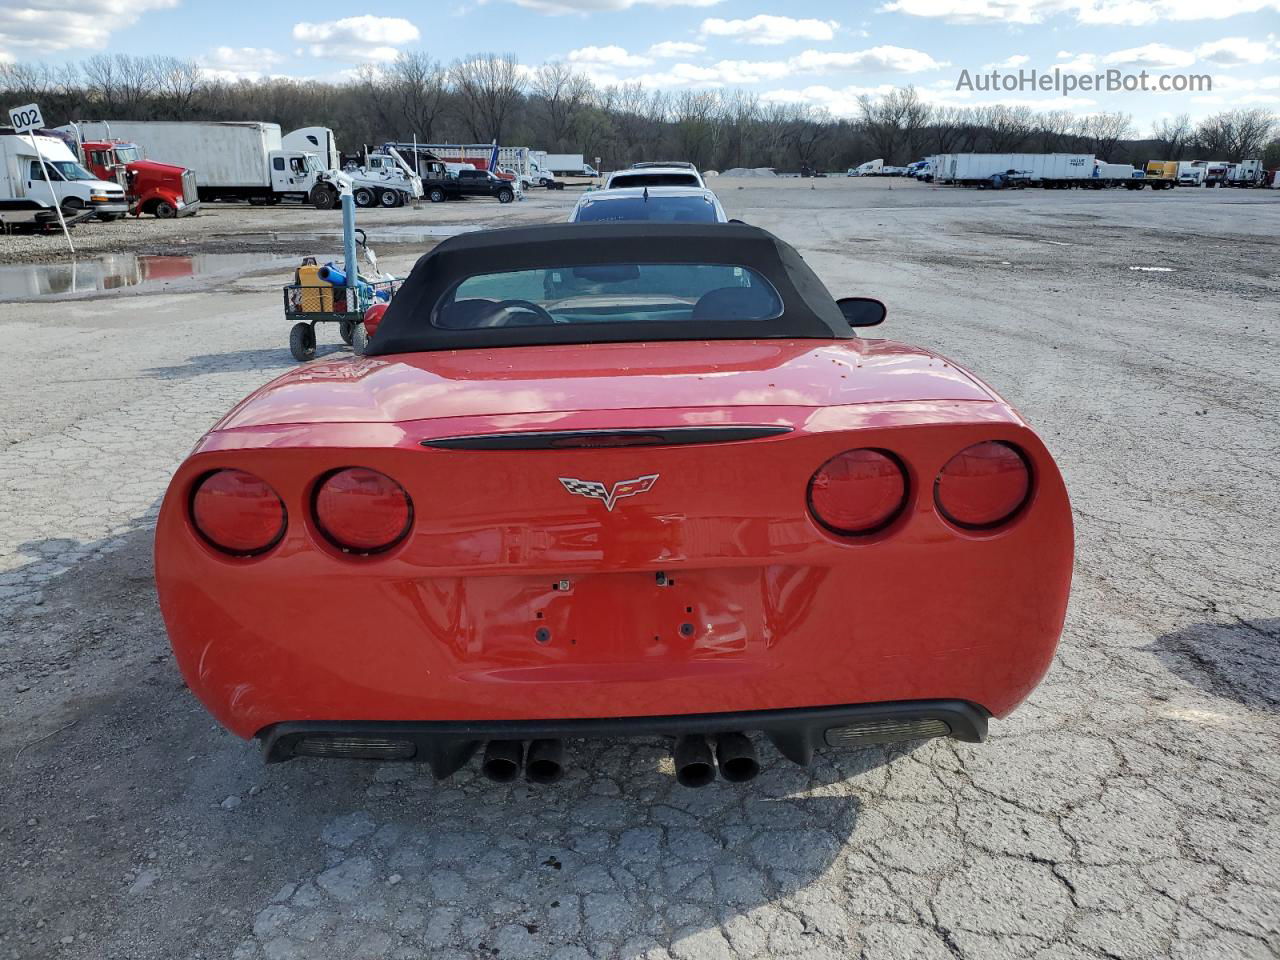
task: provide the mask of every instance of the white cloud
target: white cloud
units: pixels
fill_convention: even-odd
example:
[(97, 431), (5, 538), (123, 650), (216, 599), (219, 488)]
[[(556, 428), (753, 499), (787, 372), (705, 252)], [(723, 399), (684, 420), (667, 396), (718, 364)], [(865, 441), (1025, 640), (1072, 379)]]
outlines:
[(1201, 59), (1226, 67), (1245, 65), (1255, 65), (1280, 58), (1277, 45), (1264, 41), (1257, 41), (1242, 37), (1230, 37), (1200, 45), (1195, 51), (1195, 55)]
[(388, 63), (396, 59), (401, 51), (393, 46), (365, 46), (357, 44), (337, 43), (315, 43), (308, 46), (306, 50), (313, 58), (355, 62)]
[(112, 32), (131, 26), (149, 11), (176, 7), (180, 0), (25, 0), (6, 0), (0, 20), (0, 60), (40, 59), (54, 52), (71, 49), (100, 49), (106, 46)]
[(330, 21), (296, 23), (292, 30), (292, 37), (307, 44), (306, 51), (315, 58), (359, 63), (364, 62), (386, 63), (395, 60), (400, 52), (398, 48), (418, 40), (421, 34), (414, 24), (404, 18), (363, 15)]
[(552, 15), (579, 13), (584, 15), (594, 12), (605, 12), (626, 10), (639, 5), (647, 5), (661, 8), (678, 6), (701, 7), (711, 7), (723, 0), (513, 0), (517, 5)]
[(849, 70), (912, 73), (941, 68), (950, 65), (944, 61), (938, 61), (922, 51), (883, 44), (866, 50), (851, 52), (828, 52), (808, 50), (792, 58), (790, 62), (796, 72), (824, 72), (832, 70)]
[(1165, 69), (1184, 68), (1192, 65), (1196, 60), (1196, 54), (1190, 51), (1182, 50), (1159, 43), (1152, 43), (1139, 47), (1121, 50), (1105, 55), (1102, 59), (1103, 64), (1144, 68)]
[(1058, 15), (1070, 15), (1079, 23), (1139, 26), (1164, 20), (1183, 21), (1224, 19), (1238, 15), (1271, 10), (1280, 11), (1280, 0), (1148, 0), (1013, 0), (890, 0), (880, 10), (930, 18), (939, 18), (954, 23), (1008, 22), (1018, 24), (1035, 24)]
[(644, 85), (661, 88), (680, 87), (719, 87), (755, 84), (767, 80), (781, 79), (791, 72), (789, 65), (784, 61), (758, 61), (722, 60), (711, 66), (704, 66), (678, 62), (665, 71), (638, 76), (631, 79)]
[(650, 57), (662, 59), (672, 59), (684, 56), (690, 56), (704, 52), (706, 47), (698, 43), (679, 41), (664, 41), (651, 46), (647, 52)]
[(913, 73), (948, 66), (924, 53), (906, 48), (882, 46), (861, 51), (843, 53), (808, 50), (787, 59), (754, 61), (724, 59), (708, 66), (683, 62), (674, 64), (662, 71), (631, 77), (630, 81), (656, 87), (722, 87), (748, 85), (783, 80), (794, 75), (817, 74), (854, 70), (873, 72)]
[(853, 86), (835, 88), (825, 85), (815, 85), (799, 88), (771, 90), (761, 94), (761, 100), (769, 103), (799, 104), (818, 107), (826, 110), (836, 117), (853, 117), (859, 114), (858, 97), (865, 95), (875, 98), (886, 95), (894, 89), (893, 85), (887, 84), (873, 87)]
[(1030, 61), (1029, 55), (1015, 54), (1000, 62), (985, 64), (982, 68), (983, 71), (999, 70), (1004, 69), (1016, 69)]
[(834, 37), (840, 23), (833, 20), (802, 19), (762, 14), (746, 19), (729, 20), (709, 17), (702, 22), (699, 33), (703, 36), (729, 37), (745, 43), (759, 45), (778, 45), (799, 40), (812, 41), (831, 41)]
[(404, 18), (364, 15), (330, 21), (316, 22), (299, 22), (294, 25), (292, 35), (295, 40), (313, 44), (363, 44), (396, 47), (420, 40), (420, 32), (414, 24)]
[(203, 74), (211, 78), (231, 82), (241, 79), (256, 80), (271, 74), (270, 69), (278, 64), (284, 59), (283, 55), (269, 48), (220, 46), (198, 59)]
[(565, 58), (570, 62), (576, 64), (612, 67), (641, 67), (651, 65), (654, 61), (648, 57), (629, 53), (626, 49), (615, 45), (607, 46), (589, 46), (570, 51)]

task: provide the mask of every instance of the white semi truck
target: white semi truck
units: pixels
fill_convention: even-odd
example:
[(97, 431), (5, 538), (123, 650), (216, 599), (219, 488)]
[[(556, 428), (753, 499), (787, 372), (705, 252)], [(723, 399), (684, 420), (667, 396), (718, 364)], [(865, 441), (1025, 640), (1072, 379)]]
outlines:
[(73, 222), (93, 217), (110, 220), (118, 219), (129, 211), (124, 188), (120, 184), (100, 180), (80, 164), (65, 142), (57, 137), (17, 133), (10, 127), (0, 127), (0, 224), (57, 224), (59, 205), (66, 219)]
[(85, 136), (105, 136), (107, 132), (140, 145), (146, 154), (195, 170), (198, 194), (201, 201), (245, 200), (253, 204), (274, 204), (287, 199), (311, 204), (320, 209), (334, 208), (343, 189), (350, 188), (370, 205), (397, 206), (416, 197), (413, 184), (408, 178), (397, 180), (348, 174), (328, 166), (330, 146), (321, 146), (322, 159), (315, 151), (285, 148), (279, 124), (256, 122), (164, 121), (111, 121), (79, 124)]

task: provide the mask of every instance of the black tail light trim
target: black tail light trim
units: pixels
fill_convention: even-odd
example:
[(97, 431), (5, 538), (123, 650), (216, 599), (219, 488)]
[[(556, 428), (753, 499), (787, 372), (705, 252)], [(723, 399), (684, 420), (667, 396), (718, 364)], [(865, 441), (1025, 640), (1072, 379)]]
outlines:
[(571, 431), (531, 431), (459, 436), (421, 440), (421, 446), (440, 449), (494, 451), (559, 449), (581, 449), (723, 443), (763, 438), (789, 433), (793, 428), (785, 426), (736, 426), (600, 429)]

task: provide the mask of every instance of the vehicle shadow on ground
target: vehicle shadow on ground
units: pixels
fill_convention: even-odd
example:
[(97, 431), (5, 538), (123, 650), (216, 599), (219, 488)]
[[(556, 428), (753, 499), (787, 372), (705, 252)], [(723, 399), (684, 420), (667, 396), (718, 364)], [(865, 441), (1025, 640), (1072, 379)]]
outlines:
[[(642, 957), (657, 947), (683, 955), (722, 955), (725, 942), (768, 944), (770, 953), (803, 953), (807, 944), (837, 942), (848, 912), (831, 900), (839, 885), (817, 881), (842, 868), (841, 853), (857, 830), (862, 809), (849, 778), (866, 775), (917, 746), (821, 754), (808, 770), (795, 766), (759, 740), (763, 772), (751, 782), (689, 789), (678, 786), (662, 741), (594, 741), (569, 744), (567, 776), (557, 785), (492, 784), (478, 773), (478, 757), (451, 779), (436, 783), (425, 766), (300, 760), (264, 767), (257, 749), (220, 729), (183, 683), (169, 651), (151, 577), (151, 526), (140, 526), (45, 585), (40, 601), (11, 606), (0, 626), (16, 642), (3, 651), (0, 667), (15, 667), (23, 656), (49, 666), (30, 692), (0, 708), (15, 725), (0, 740), (0, 760), (12, 773), (4, 802), (9, 810), (38, 812), (26, 829), (0, 836), (0, 860), (26, 864), (0, 912), (0, 925), (57, 949), (60, 937), (86, 934), (98, 949), (143, 958), (188, 955), (197, 943), (219, 956), (422, 956), (450, 947), (465, 956), (546, 957), (567, 946), (566, 956)], [(37, 855), (55, 843), (77, 867), (69, 883), (64, 862)], [(189, 917), (183, 924), (156, 924), (166, 916)]]
[[(190, 356), (183, 364), (150, 368), (141, 372), (143, 376), (165, 380), (187, 379), (212, 374), (261, 370), (268, 376), (283, 372), (278, 368), (298, 365), (286, 345), (278, 348), (252, 349), (212, 354)], [(332, 343), (318, 343), (316, 349), (316, 359), (338, 359), (353, 355), (350, 347), (338, 340)]]
[(1178, 677), (1216, 696), (1229, 698), (1247, 706), (1275, 710), (1280, 709), (1280, 617), (1224, 624), (1212, 623), (1196, 624), (1158, 638), (1150, 648), (1164, 665)]

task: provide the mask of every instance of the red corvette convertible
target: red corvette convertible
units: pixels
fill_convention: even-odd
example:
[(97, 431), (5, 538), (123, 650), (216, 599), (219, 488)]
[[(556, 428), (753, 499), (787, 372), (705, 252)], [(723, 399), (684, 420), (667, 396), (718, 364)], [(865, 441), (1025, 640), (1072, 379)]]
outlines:
[(259, 738), (269, 762), (302, 756), (421, 761), (446, 777), (483, 749), (483, 772), (495, 779), (555, 780), (564, 768), (564, 742), (587, 737), (670, 737), (680, 783), (749, 779), (759, 769), (751, 733), (767, 736), (788, 759), (807, 764), (815, 750), (942, 736), (978, 742), (1035, 687), (1049, 666), (1063, 623), (1074, 554), (1070, 508), (1060, 473), (1039, 438), (1008, 404), (972, 374), (925, 350), (854, 334), (884, 319), (879, 301), (833, 298), (791, 246), (748, 225), (604, 223), (495, 230), (448, 239), (419, 260), (361, 357), (313, 362), (276, 379), (240, 403), (206, 434), (172, 479), (158, 522), (155, 565), (163, 614), (185, 680), (216, 718), (240, 736)]

